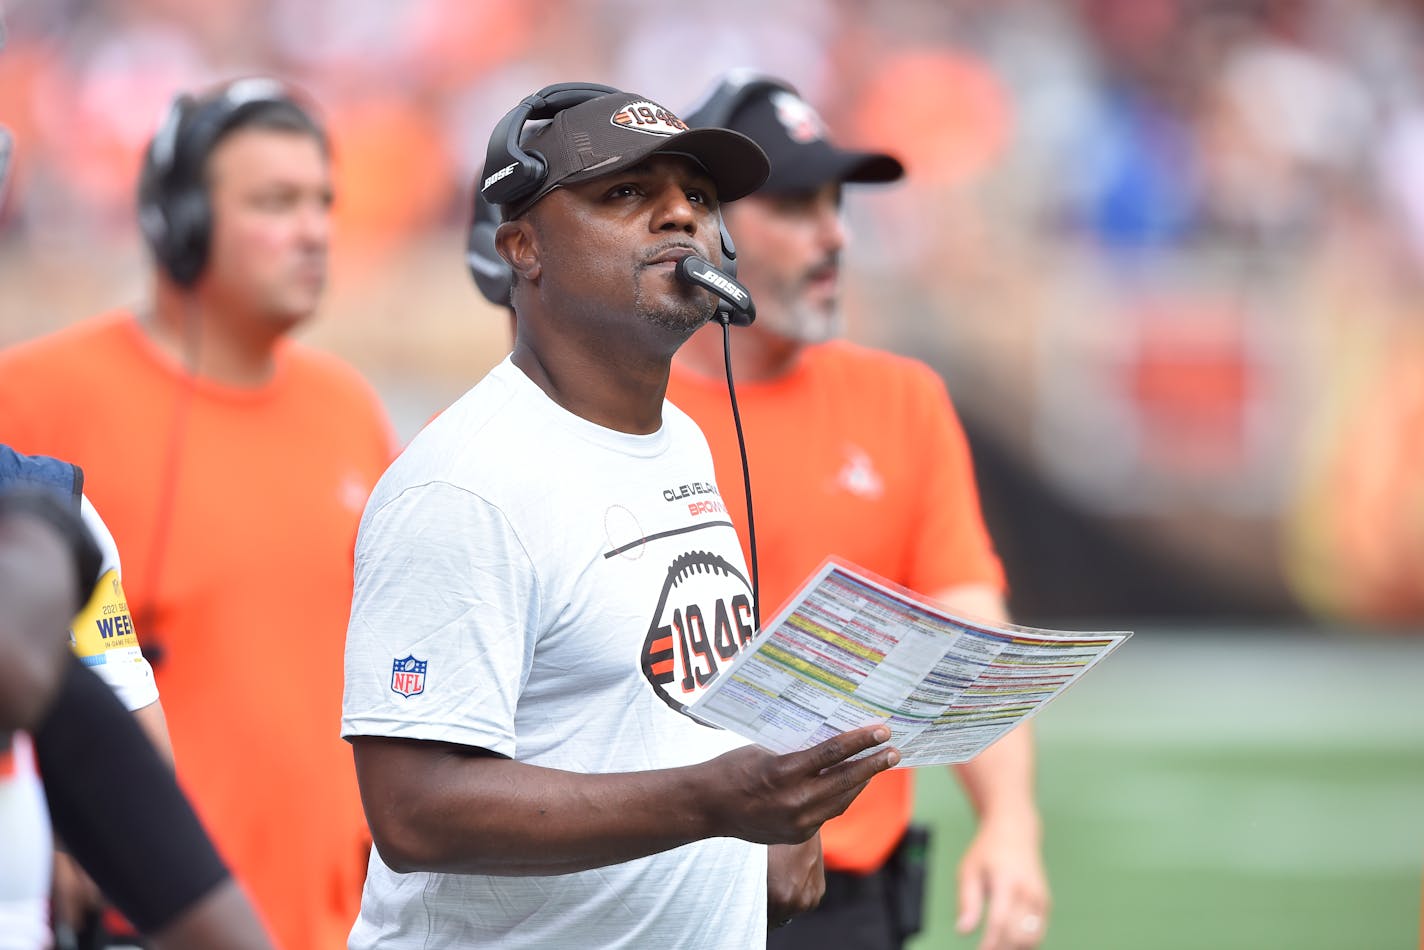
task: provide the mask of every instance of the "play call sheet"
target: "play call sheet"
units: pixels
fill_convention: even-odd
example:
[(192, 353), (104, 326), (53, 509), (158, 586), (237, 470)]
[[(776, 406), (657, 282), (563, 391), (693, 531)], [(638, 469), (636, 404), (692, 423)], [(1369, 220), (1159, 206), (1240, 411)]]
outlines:
[(910, 593), (873, 579), (848, 564), (830, 560), (817, 571), (749, 649), (728, 666), (688, 711), (697, 718), (735, 732), (779, 754), (807, 748), (848, 729), (883, 721), (892, 731), (890, 742), (902, 755), (899, 768), (965, 762), (1065, 690), (1130, 636), (1128, 632), (1070, 633), (1007, 625), (992, 626), (953, 616)]

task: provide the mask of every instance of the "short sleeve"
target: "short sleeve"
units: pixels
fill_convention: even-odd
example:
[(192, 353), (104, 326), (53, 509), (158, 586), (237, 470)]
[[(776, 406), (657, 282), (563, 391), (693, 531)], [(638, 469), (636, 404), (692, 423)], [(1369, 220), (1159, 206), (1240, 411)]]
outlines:
[(119, 554), (111, 533), (86, 495), (81, 501), (81, 517), (101, 551), (102, 560), (99, 579), (86, 605), (75, 618), (71, 627), (71, 643), (77, 657), (109, 686), (128, 710), (136, 710), (157, 702), (159, 695), (151, 665), (143, 655), (122, 584), (122, 571)]
[(354, 596), (346, 643), (342, 736), (372, 735), (442, 741), (484, 748), (513, 758), (516, 754), (515, 710), (530, 668), (537, 628), (537, 578), (531, 561), (503, 512), (480, 496), (444, 481), (414, 486), (367, 510), (356, 544)]
[(917, 496), (920, 509), (915, 520), (919, 529), (911, 539), (909, 587), (932, 594), (954, 586), (969, 584), (986, 584), (1001, 592), (1005, 586), (1004, 572), (983, 519), (969, 445), (942, 381), (926, 368), (917, 400), (916, 414), (919, 419), (914, 429), (922, 437), (917, 447), (922, 461), (922, 489)]

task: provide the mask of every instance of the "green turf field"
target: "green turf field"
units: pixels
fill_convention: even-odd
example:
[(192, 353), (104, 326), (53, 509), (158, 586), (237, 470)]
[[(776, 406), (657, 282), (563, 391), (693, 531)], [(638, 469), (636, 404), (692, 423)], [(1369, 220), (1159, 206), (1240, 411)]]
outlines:
[[(1046, 854), (1055, 903), (1045, 947), (1049, 950), (1275, 950), (1405, 950), (1419, 946), (1421, 871), (1424, 867), (1424, 639), (1153, 630), (1141, 632), (1039, 717), (1039, 792), (1046, 825)], [(923, 770), (919, 775), (917, 814), (936, 828), (930, 888), (940, 898), (913, 950), (975, 947), (978, 942), (954, 935), (954, 869), (973, 823), (957, 787), (944, 770)]]

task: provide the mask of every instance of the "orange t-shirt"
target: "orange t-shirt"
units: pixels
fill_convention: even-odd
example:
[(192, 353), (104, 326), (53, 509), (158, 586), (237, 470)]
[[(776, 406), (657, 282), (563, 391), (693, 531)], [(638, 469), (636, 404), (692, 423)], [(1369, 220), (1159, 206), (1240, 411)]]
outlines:
[[(987, 584), (1002, 590), (1004, 575), (982, 520), (967, 443), (941, 380), (923, 363), (842, 341), (806, 349), (794, 371), (772, 382), (737, 384), (737, 394), (746, 440), (756, 514), (762, 617), (766, 623), (828, 555), (837, 555), (903, 586), (929, 595), (962, 584)], [(911, 773), (904, 769), (878, 775), (844, 814), (821, 829), (825, 863), (829, 869), (865, 873), (881, 867), (908, 826), (912, 805)], [(700, 377), (675, 364), (667, 398), (700, 424), (712, 449), (720, 491), (749, 553), (741, 465), (725, 380)]]
[(394, 438), (375, 394), (353, 370), (335, 358), (287, 341), (278, 347), (274, 377), (262, 387), (236, 388), (190, 378), (149, 340), (131, 314), (114, 312), (0, 353), (0, 439), (22, 451), (55, 455), (83, 466), (88, 495), (105, 517), (124, 560), (126, 587), (140, 640), (154, 663), (180, 779), (216, 843), (283, 948), (342, 948), (357, 911), (368, 842), (350, 751), (339, 736), (344, 636), (351, 598), (355, 534), (367, 495), (394, 454)]

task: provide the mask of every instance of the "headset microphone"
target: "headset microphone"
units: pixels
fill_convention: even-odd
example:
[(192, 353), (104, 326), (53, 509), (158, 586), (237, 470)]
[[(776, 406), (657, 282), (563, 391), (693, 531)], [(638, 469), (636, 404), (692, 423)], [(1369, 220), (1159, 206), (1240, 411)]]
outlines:
[(683, 282), (705, 288), (718, 297), (717, 318), (726, 317), (726, 322), (738, 326), (749, 326), (755, 321), (755, 306), (747, 289), (727, 273), (714, 267), (710, 262), (696, 255), (692, 255), (679, 260), (675, 273)]

